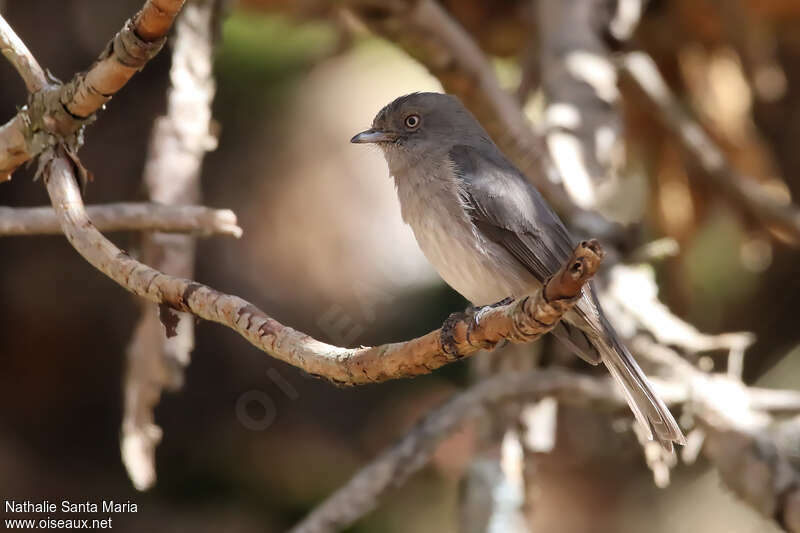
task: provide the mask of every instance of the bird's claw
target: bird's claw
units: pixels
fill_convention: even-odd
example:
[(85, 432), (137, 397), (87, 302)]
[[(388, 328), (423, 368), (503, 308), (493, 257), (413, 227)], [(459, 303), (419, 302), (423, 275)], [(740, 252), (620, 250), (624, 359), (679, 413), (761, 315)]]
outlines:
[(457, 346), (457, 342), (454, 337), (456, 326), (459, 322), (463, 321), (469, 317), (469, 308), (466, 312), (457, 312), (450, 314), (441, 327), (441, 338), (442, 350), (449, 356), (455, 358), (462, 358)]
[(469, 325), (466, 333), (466, 341), (471, 344), (470, 334), (474, 328), (479, 327), (481, 320), (486, 313), (494, 308), (509, 304), (515, 300), (511, 296), (504, 299), (489, 305), (481, 306), (470, 306), (463, 312), (452, 313), (445, 321), (441, 329), (441, 338), (442, 348), (445, 353), (452, 357), (458, 358), (462, 357), (457, 346), (457, 342), (454, 337), (455, 329), (457, 324), (462, 321), (469, 321)]

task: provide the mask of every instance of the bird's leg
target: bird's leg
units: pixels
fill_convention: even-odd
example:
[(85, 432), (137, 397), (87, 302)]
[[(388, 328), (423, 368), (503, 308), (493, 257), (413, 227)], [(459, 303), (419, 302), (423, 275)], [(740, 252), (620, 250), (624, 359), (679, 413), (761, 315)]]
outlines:
[(464, 311), (451, 313), (444, 322), (441, 328), (441, 338), (442, 350), (449, 356), (457, 358), (462, 357), (457, 347), (457, 342), (454, 337), (457, 324), (470, 318), (471, 314), (475, 308), (471, 306)]

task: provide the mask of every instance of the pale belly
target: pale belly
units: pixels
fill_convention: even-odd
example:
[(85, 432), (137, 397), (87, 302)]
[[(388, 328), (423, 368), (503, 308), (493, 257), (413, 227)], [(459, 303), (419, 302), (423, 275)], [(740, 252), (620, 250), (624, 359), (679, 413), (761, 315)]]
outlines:
[(538, 281), (507, 252), (497, 245), (479, 240), (468, 224), (462, 221), (455, 222), (448, 227), (426, 220), (411, 223), (420, 248), (445, 282), (475, 305), (489, 305), (510, 296), (515, 297), (532, 292), (539, 287)]
[(409, 224), (423, 253), (445, 281), (454, 289), (475, 305), (489, 305), (510, 296), (515, 297), (533, 292), (540, 286), (537, 280), (512, 256), (500, 246), (479, 238), (461, 202), (458, 190), (459, 180), (448, 173), (453, 172), (448, 165), (431, 165), (435, 157), (419, 161), (417, 165), (408, 166), (403, 158), (396, 160), (393, 152), (387, 152), (387, 161), (393, 176), (402, 175), (396, 182), (403, 220)]

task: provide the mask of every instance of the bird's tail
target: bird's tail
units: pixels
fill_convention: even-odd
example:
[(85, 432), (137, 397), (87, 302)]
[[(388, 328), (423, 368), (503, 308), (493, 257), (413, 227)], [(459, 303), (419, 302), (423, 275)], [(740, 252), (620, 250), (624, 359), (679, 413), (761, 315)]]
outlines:
[(616, 382), (621, 386), (628, 404), (637, 420), (647, 432), (648, 436), (658, 442), (667, 451), (673, 451), (673, 443), (686, 444), (685, 438), (672, 414), (655, 392), (644, 373), (626, 347), (622, 344), (606, 319), (602, 317), (605, 334), (600, 338), (592, 336), (592, 343), (599, 353), (602, 361)]

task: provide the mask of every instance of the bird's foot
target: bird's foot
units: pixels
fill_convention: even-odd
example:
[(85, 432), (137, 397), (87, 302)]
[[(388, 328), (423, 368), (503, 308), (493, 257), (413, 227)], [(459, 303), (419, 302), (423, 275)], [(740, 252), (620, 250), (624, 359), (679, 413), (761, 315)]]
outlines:
[(508, 297), (495, 303), (483, 306), (469, 306), (465, 311), (453, 313), (446, 319), (441, 329), (441, 336), (442, 348), (445, 353), (452, 357), (458, 358), (462, 357), (457, 346), (457, 342), (454, 337), (456, 327), (459, 322), (469, 321), (469, 323), (466, 334), (466, 339), (468, 343), (472, 345), (470, 334), (474, 328), (478, 327), (483, 316), (491, 309), (508, 304), (514, 301), (513, 297)]
[(446, 355), (457, 359), (463, 357), (459, 351), (457, 345), (458, 344), (454, 336), (457, 324), (470, 318), (470, 307), (465, 312), (457, 312), (450, 314), (441, 327), (441, 339), (442, 349)]

